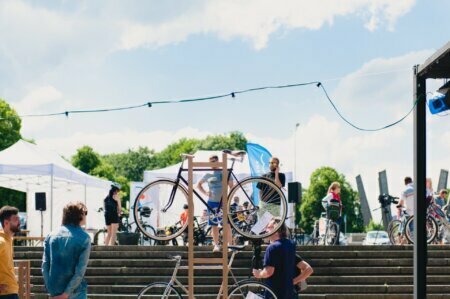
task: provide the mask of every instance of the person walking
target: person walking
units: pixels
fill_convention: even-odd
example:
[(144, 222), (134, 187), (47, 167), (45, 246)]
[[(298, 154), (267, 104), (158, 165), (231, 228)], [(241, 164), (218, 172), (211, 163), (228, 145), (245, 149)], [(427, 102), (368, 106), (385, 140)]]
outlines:
[(119, 195), (120, 187), (116, 184), (112, 185), (108, 195), (104, 200), (104, 210), (105, 222), (107, 229), (107, 234), (105, 240), (105, 246), (112, 245), (116, 245), (116, 237), (120, 221), (121, 209), (121, 201)]
[(42, 266), (42, 272), (46, 288), (52, 299), (87, 299), (87, 284), (84, 277), (90, 255), (91, 241), (89, 235), (80, 227), (86, 224), (87, 208), (82, 202), (77, 203), (70, 203), (65, 206), (63, 210), (63, 215), (62, 226), (48, 235), (44, 242), (44, 252)]
[(20, 219), (18, 215), (18, 209), (11, 206), (5, 206), (0, 209), (0, 222), (3, 229), (0, 232), (0, 299), (19, 299), (18, 292), (19, 294), (19, 287), (15, 275), (13, 257), (13, 236), (20, 231)]

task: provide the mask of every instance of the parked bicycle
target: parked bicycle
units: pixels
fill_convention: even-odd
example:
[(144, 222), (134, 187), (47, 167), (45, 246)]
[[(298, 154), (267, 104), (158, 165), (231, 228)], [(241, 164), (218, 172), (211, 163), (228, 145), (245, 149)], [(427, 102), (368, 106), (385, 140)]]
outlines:
[[(236, 196), (249, 202), (247, 208), (237, 211), (232, 206), (233, 200), (224, 200), (225, 195), (220, 199), (219, 207), (226, 207), (231, 226), (236, 232), (250, 239), (260, 239), (268, 237), (284, 223), (287, 211), (287, 202), (283, 191), (270, 179), (263, 177), (249, 177), (239, 181), (233, 170), (235, 162), (244, 159), (245, 151), (232, 152), (228, 150), (222, 151), (230, 156), (231, 166), (228, 170), (227, 182), (232, 181), (233, 185), (227, 197), (230, 199)], [(154, 212), (143, 222), (137, 221), (137, 225), (144, 235), (154, 240), (167, 241), (176, 238), (181, 235), (187, 226), (187, 222), (179, 227), (171, 234), (167, 235), (162, 228), (173, 226), (178, 220), (184, 205), (188, 203), (188, 181), (183, 177), (183, 173), (189, 170), (183, 167), (188, 155), (183, 154), (181, 164), (176, 179), (159, 179), (145, 186), (136, 197), (133, 212), (135, 219), (139, 217), (138, 207), (148, 207)], [(197, 191), (193, 189), (193, 195), (204, 205), (210, 214), (210, 218), (216, 221), (220, 221), (222, 214), (221, 208), (212, 208), (207, 202)], [(274, 217), (278, 217), (282, 220), (271, 233), (265, 231), (264, 227), (257, 225), (259, 219), (263, 223), (267, 222)], [(233, 221), (240, 213), (244, 213), (248, 216), (241, 222)], [(211, 171), (211, 168), (194, 168), (194, 172), (203, 171)], [(154, 227), (156, 230), (147, 230), (147, 227)]]
[[(126, 213), (121, 215), (119, 225), (118, 232), (132, 232), (132, 226), (136, 222), (129, 223), (129, 214)], [(155, 229), (145, 222), (145, 218), (149, 217), (152, 211), (147, 207), (143, 207), (138, 209), (139, 213), (139, 222), (143, 224), (140, 224), (146, 228), (144, 229), (150, 231)], [(100, 245), (104, 244), (104, 241), (106, 237), (107, 231), (107, 227), (100, 229), (94, 234), (93, 243), (95, 245)], [(147, 236), (141, 233), (140, 229), (136, 227), (134, 232), (140, 234), (139, 241), (138, 245), (155, 245), (155, 241)], [(103, 208), (99, 208), (97, 212), (103, 212)]]
[[(388, 230), (389, 237), (393, 245), (414, 244), (414, 216), (409, 215), (404, 207), (400, 205), (397, 205), (396, 208), (401, 210), (400, 219), (393, 220), (389, 223)], [(427, 210), (426, 226), (427, 242), (429, 244), (431, 244), (437, 236), (439, 228), (435, 218), (438, 213), (435, 206), (431, 203), (430, 203)], [(445, 219), (445, 214), (441, 211), (443, 215)], [(437, 206), (437, 209), (440, 210), (440, 207)]]
[[(276, 299), (277, 297), (271, 288), (267, 285), (255, 279), (247, 279), (238, 281), (232, 271), (232, 265), (235, 258), (236, 254), (243, 250), (244, 246), (229, 246), (229, 248), (232, 252), (228, 265), (230, 274), (234, 282), (229, 288), (228, 299), (243, 299), (248, 298), (253, 294), (260, 297), (251, 297), (252, 298), (267, 298)], [(184, 285), (178, 280), (177, 275), (179, 269), (187, 269), (187, 267), (181, 265), (181, 256), (171, 256), (170, 259), (176, 262), (176, 264), (171, 279), (167, 282), (155, 282), (148, 285), (141, 290), (138, 296), (138, 299), (147, 299), (151, 298), (158, 299), (181, 299), (183, 298), (180, 291), (188, 296), (188, 291)], [(222, 297), (223, 289), (223, 281), (221, 287), (217, 295), (217, 299)], [(218, 265), (217, 270), (222, 269), (222, 265)]]

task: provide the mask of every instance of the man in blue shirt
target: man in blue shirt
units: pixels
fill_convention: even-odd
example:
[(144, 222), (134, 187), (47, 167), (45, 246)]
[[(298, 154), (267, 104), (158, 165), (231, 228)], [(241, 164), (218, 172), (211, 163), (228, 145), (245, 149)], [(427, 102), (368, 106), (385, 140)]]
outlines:
[(86, 223), (87, 209), (85, 205), (80, 203), (69, 203), (64, 208), (62, 226), (46, 237), (44, 244), (44, 251), (42, 267), (42, 271), (45, 285), (52, 299), (83, 299), (87, 298), (87, 284), (84, 277), (90, 255), (91, 241), (89, 235), (80, 227)]
[[(253, 273), (256, 278), (266, 278), (266, 282), (268, 285), (274, 292), (278, 299), (292, 299), (296, 297), (294, 290), (294, 279), (296, 276), (295, 270), (296, 260), (295, 244), (287, 238), (288, 230), (285, 224), (283, 224), (278, 231), (269, 237), (269, 239), (271, 244), (267, 247), (264, 257), (263, 269), (254, 269)], [(273, 219), (267, 226), (266, 230), (270, 232), (274, 230), (280, 220), (278, 219)]]

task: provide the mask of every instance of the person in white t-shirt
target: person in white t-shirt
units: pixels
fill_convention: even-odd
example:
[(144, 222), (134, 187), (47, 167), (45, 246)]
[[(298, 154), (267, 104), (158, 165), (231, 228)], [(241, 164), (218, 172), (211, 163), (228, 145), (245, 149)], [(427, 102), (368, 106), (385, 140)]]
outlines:
[(400, 208), (398, 209), (397, 214), (398, 219), (400, 219), (401, 215), (401, 207), (405, 207), (406, 211), (409, 215), (410, 216), (414, 215), (414, 198), (415, 192), (412, 180), (410, 177), (405, 177), (404, 182), (406, 187), (404, 191), (403, 191), (401, 195), (399, 204)]

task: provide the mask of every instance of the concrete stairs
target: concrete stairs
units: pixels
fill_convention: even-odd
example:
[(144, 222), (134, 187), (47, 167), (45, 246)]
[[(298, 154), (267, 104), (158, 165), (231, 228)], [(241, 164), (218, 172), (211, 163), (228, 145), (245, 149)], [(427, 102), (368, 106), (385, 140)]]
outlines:
[[(308, 289), (302, 294), (301, 299), (325, 298), (330, 299), (349, 299), (358, 298), (395, 299), (412, 298), (413, 271), (412, 246), (347, 246), (335, 247), (313, 246), (298, 246), (298, 253), (314, 267), (314, 273), (308, 281)], [(86, 277), (89, 285), (89, 297), (98, 299), (109, 298), (125, 299), (134, 298), (144, 286), (152, 282), (169, 280), (175, 263), (167, 258), (170, 255), (183, 255), (183, 265), (187, 265), (187, 248), (182, 246), (177, 247), (169, 246), (117, 246), (113, 247), (93, 246)], [(450, 298), (450, 246), (429, 246), (428, 289), (428, 298)], [(40, 269), (42, 256), (42, 247), (15, 247), (15, 260), (27, 259), (31, 261), (31, 269), (34, 298), (47, 298)], [(196, 271), (196, 297), (207, 299), (216, 297), (221, 281), (221, 270), (202, 269)], [(232, 271), (238, 279), (249, 278), (252, 254), (250, 245), (236, 256)], [(196, 257), (219, 257), (220, 253), (211, 253), (212, 247), (195, 247)], [(178, 277), (181, 282), (187, 284), (187, 270), (179, 270)], [(234, 282), (230, 277), (229, 284)]]

